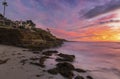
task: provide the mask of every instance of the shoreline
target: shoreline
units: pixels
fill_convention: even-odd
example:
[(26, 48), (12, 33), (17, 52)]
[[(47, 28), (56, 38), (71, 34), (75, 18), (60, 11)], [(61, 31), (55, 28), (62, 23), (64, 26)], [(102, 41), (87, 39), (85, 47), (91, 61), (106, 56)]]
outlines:
[(31, 30), (27, 29), (22, 29), (6, 28), (0, 28), (0, 44), (6, 45), (10, 45), (24, 48), (28, 48), (34, 50), (39, 50), (43, 51), (41, 50), (54, 47), (61, 46), (63, 44), (64, 40), (65, 39), (61, 39), (54, 36), (50, 33), (46, 31), (41, 29), (35, 28)]
[[(45, 69), (43, 68), (38, 67), (31, 65), (27, 62), (31, 61), (29, 59), (33, 57), (38, 57), (42, 55), (40, 54), (41, 55), (35, 54), (31, 51), (27, 50), (29, 49), (22, 48), (11, 46), (4, 45), (0, 45), (0, 51), (1, 49), (0, 54), (0, 60), (8, 59), (9, 57), (9, 59), (6, 63), (0, 64), (0, 78), (3, 79), (41, 79), (39, 78), (43, 79), (47, 79), (53, 75), (51, 75), (45, 72)], [(30, 61), (26, 61), (26, 64), (22, 65), (24, 64), (19, 62), (21, 62), (21, 60), (28, 60)], [(38, 75), (40, 76), (41, 74), (41, 77), (37, 77)], [(55, 79), (54, 77), (53, 79)]]
[[(52, 50), (51, 50), (50, 49), (48, 53), (44, 53), (40, 51), (30, 51), (29, 49), (16, 47), (12, 46), (2, 45), (0, 45), (0, 60), (3, 60), (8, 59), (8, 61), (6, 63), (0, 64), (0, 75), (1, 79), (14, 79), (12, 78), (17, 79), (59, 79), (57, 78), (62, 79), (67, 79), (63, 76), (59, 74), (53, 75), (49, 73), (48, 72), (49, 69), (51, 69), (55, 68), (57, 63), (60, 63), (55, 61), (56, 58), (60, 58), (56, 55), (60, 55), (58, 54), (56, 54), (60, 51), (53, 50), (55, 51), (53, 52), (57, 52), (55, 53), (51, 53), (50, 55), (50, 52), (52, 52), (54, 51)], [(43, 58), (41, 61), (45, 66), (46, 67), (42, 67), (37, 64), (34, 63), (39, 63), (38, 60), (39, 58), (39, 62), (41, 58), (45, 56), (46, 58), (46, 56), (48, 57), (44, 60)], [(61, 54), (63, 56), (68, 56), (67, 58), (72, 55), (65, 54), (67, 55), (64, 54)], [(71, 77), (71, 78), (68, 79), (75, 79)], [(72, 56), (73, 58), (75, 57), (73, 56)], [(74, 66), (71, 64), (70, 64), (70, 65)], [(75, 73), (79, 74), (76, 72), (75, 72)], [(62, 62), (64, 61), (63, 59)], [(32, 65), (31, 63), (32, 61)], [(6, 75), (7, 73), (7, 77)]]

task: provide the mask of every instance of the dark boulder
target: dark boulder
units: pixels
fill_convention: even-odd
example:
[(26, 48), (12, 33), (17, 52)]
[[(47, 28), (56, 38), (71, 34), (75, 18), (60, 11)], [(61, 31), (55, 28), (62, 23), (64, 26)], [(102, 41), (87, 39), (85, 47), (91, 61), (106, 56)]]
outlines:
[(39, 58), (31, 58), (29, 59), (35, 61), (41, 59)]
[(69, 63), (65, 62), (61, 63), (58, 63), (57, 66), (56, 64), (57, 68), (62, 69), (68, 69), (68, 72), (70, 70), (74, 70), (75, 69), (73, 65)]
[(69, 60), (65, 58), (64, 58), (56, 58), (56, 61), (59, 62), (64, 62)]
[(87, 76), (87, 79), (94, 79), (90, 76)]
[[(44, 57), (39, 58), (39, 63), (30, 62), (30, 64), (37, 65), (35, 66), (45, 67), (44, 62), (45, 62), (47, 58), (50, 58), (46, 56), (42, 56)], [(38, 58), (31, 58), (31, 60), (36, 61), (34, 60), (38, 60)]]
[(33, 51), (34, 54), (39, 54), (39, 52), (37, 51)]
[(60, 71), (59, 73), (64, 77), (70, 79), (72, 79), (74, 75), (72, 71)]
[(36, 75), (36, 77), (40, 77), (42, 75)]
[(63, 63), (58, 63), (56, 66), (59, 73), (63, 76), (67, 78), (72, 79), (72, 78), (74, 75), (72, 71), (73, 70), (75, 69), (73, 65), (69, 63), (65, 62)]
[(6, 62), (10, 59), (6, 59), (4, 60), (0, 60), (0, 64), (3, 64), (8, 63)]
[(50, 69), (49, 68), (48, 73), (55, 75), (59, 73), (58, 72), (57, 68), (52, 68), (54, 69)]
[(53, 51), (55, 50), (51, 51), (46, 51), (42, 53), (43, 55), (50, 56), (53, 54), (58, 53), (58, 51)]
[(82, 69), (76, 68), (75, 71), (81, 73), (86, 73), (86, 71)]
[(25, 62), (29, 60), (26, 59), (24, 59), (19, 62), (22, 63), (22, 65), (25, 65), (27, 63)]
[(30, 64), (37, 66), (44, 68), (45, 66), (45, 65), (38, 63), (30, 62)]
[(66, 57), (70, 58), (68, 57), (72, 58), (75, 58), (75, 56), (73, 55), (64, 54), (61, 53), (57, 55), (64, 58)]
[(60, 53), (60, 54), (57, 55), (61, 58), (57, 58), (56, 61), (60, 62), (64, 61), (73, 62), (75, 58), (75, 56), (73, 55), (69, 55)]
[(42, 65), (44, 65), (44, 61), (45, 62), (47, 58), (50, 58), (46, 56), (44, 56), (39, 59), (39, 63)]

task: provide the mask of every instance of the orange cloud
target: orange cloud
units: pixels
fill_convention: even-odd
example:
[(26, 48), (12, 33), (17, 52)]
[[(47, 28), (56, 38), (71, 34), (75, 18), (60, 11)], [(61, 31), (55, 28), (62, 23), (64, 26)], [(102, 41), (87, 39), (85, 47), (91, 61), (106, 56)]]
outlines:
[[(107, 26), (102, 26), (104, 27), (94, 27), (96, 28), (92, 27), (93, 28), (88, 28), (85, 33), (86, 35), (86, 37), (81, 38), (77, 38), (74, 40), (81, 41), (120, 41), (120, 29), (116, 30), (112, 29), (111, 28)], [(90, 37), (89, 35), (90, 33)]]
[(51, 28), (52, 33), (55, 35), (61, 37), (59, 38), (64, 38), (68, 40), (77, 41), (112, 41), (110, 42), (116, 41), (120, 41), (120, 29), (113, 29), (108, 26), (97, 26), (95, 27), (91, 27), (86, 29), (82, 31), (77, 32), (75, 31), (68, 31), (60, 29)]
[[(83, 27), (85, 28), (82, 28), (82, 25), (87, 24), (87, 21), (83, 22), (77, 22), (76, 20), (76, 23), (78, 23), (78, 26), (73, 26), (68, 28), (71, 30), (66, 30), (65, 26), (64, 28), (63, 26), (66, 25), (67, 23), (67, 21), (65, 20), (60, 24), (62, 27), (61, 26), (58, 30), (58, 28), (54, 29), (56, 28), (51, 28), (53, 34), (56, 34), (54, 35), (61, 37), (59, 38), (64, 38), (68, 40), (77, 41), (113, 41), (111, 42), (115, 41), (119, 41), (120, 43), (120, 34), (119, 23), (119, 19), (114, 19), (116, 20), (113, 19), (117, 17), (118, 18), (118, 13), (114, 12), (114, 13), (107, 14), (106, 16), (102, 16), (102, 17), (91, 20), (90, 22), (93, 22), (89, 25)], [(79, 27), (79, 28), (76, 27), (80, 26)]]

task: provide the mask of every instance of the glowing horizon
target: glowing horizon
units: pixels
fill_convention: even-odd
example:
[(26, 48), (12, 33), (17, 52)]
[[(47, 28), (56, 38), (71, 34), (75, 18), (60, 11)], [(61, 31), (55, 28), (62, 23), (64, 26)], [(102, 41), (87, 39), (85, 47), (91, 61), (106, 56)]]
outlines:
[[(23, 20), (30, 19), (34, 21), (37, 25), (38, 28), (42, 28), (44, 29), (49, 28), (53, 34), (57, 36), (58, 37), (63, 38), (68, 40), (77, 41), (120, 41), (120, 0), (78, 0), (28, 0), (13, 0), (13, 2), (10, 1), (12, 0), (7, 0), (8, 2), (8, 6), (6, 10), (6, 14), (7, 18), (14, 20)], [(1, 14), (3, 10), (3, 6), (1, 5), (0, 5), (0, 12)]]

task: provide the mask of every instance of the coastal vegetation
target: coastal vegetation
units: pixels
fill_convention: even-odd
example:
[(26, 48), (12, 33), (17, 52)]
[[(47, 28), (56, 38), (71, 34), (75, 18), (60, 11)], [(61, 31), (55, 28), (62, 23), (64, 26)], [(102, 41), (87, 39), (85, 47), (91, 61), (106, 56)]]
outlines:
[(28, 48), (32, 49), (41, 50), (45, 48), (55, 47), (60, 45), (62, 44), (64, 40), (62, 39), (60, 39), (54, 36), (49, 32), (51, 31), (46, 30), (48, 31), (38, 28), (36, 28), (36, 24), (31, 20), (21, 21), (13, 21), (4, 17), (1, 13), (0, 15), (0, 43), (3, 44), (11, 45), (16, 46)]
[[(56, 36), (52, 35), (51, 31), (47, 28), (47, 30), (44, 30), (40, 28), (36, 28), (36, 24), (31, 20), (21, 21), (23, 20), (17, 21), (13, 21), (4, 17), (1, 13), (0, 16), (0, 44), (10, 45), (20, 47), (29, 49), (32, 53), (36, 55), (40, 55), (40, 57), (33, 57), (34, 55), (31, 57), (26, 59), (25, 60), (26, 56), (23, 56), (23, 59), (20, 59), (19, 63), (24, 66), (26, 64), (33, 65), (31, 66), (36, 66), (42, 68), (44, 68), (46, 73), (53, 75), (55, 75), (59, 74), (64, 77), (62, 78), (71, 79), (89, 79), (93, 79), (92, 77), (88, 75), (89, 76), (84, 77), (80, 75), (76, 75), (75, 73), (79, 74), (84, 73), (86, 74), (87, 72), (88, 71), (83, 69), (77, 68), (72, 64), (75, 60), (75, 55), (70, 55), (62, 53), (56, 50), (52, 50), (44, 51), (43, 49), (54, 47), (56, 47), (62, 45), (65, 40), (63, 39), (57, 38)], [(49, 65), (44, 64), (50, 59), (54, 59), (52, 60), (56, 62), (56, 64), (54, 63), (55, 68), (47, 69), (45, 68)], [(6, 59), (0, 59), (0, 64), (6, 64), (12, 58), (8, 58)], [(36, 77), (40, 77), (39, 73)], [(54, 56), (53, 55), (57, 57), (55, 58), (51, 57)], [(18, 53), (18, 55), (21, 55), (21, 53)], [(16, 54), (12, 54), (13, 57)]]

